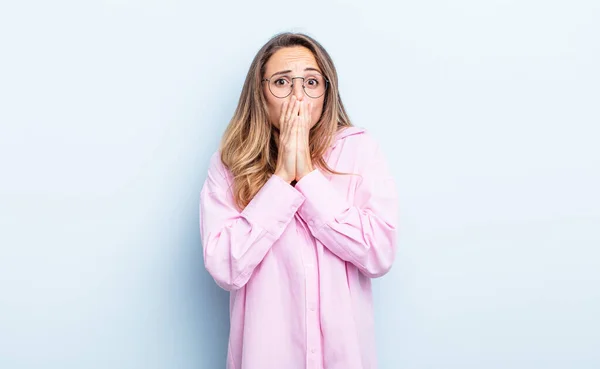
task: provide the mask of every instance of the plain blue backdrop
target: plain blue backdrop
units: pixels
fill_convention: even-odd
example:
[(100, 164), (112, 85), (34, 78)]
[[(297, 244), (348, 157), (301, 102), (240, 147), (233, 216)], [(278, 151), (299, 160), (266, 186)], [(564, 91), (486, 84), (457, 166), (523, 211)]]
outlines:
[(143, 0), (63, 1), (7, 1), (0, 3), (0, 369), (224, 368), (228, 327), (228, 297), (204, 270), (198, 226), (198, 200), (209, 159), (234, 111), (253, 54), (275, 33), (288, 30), (307, 32), (328, 48), (339, 71), (342, 98), (354, 123), (371, 131), (389, 157), (401, 198), (399, 253), (391, 273), (374, 282), (378, 353), (381, 369), (588, 369), (600, 367), (600, 193), (600, 108), (600, 4), (596, 1), (384, 1), (222, 2)]

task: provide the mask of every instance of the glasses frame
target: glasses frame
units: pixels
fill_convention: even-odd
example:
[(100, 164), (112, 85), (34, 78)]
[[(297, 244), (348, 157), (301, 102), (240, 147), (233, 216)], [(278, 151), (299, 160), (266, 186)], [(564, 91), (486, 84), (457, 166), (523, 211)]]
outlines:
[[(303, 80), (302, 85), (303, 90), (306, 96), (310, 98), (316, 99), (322, 97), (327, 92), (330, 81), (322, 74), (320, 73), (316, 73), (322, 76), (325, 81), (325, 88), (323, 94), (317, 97), (313, 97), (309, 95), (306, 91), (305, 82), (306, 77), (292, 77), (291, 79), (292, 83), (291, 86), (290, 91), (286, 96), (280, 97), (274, 94), (272, 90), (271, 91), (271, 86), (269, 82), (268, 87), (268, 88), (270, 92), (274, 97), (282, 99), (288, 97), (291, 93), (292, 95), (294, 84), (294, 79), (301, 79)], [(275, 74), (268, 78), (264, 78), (260, 81), (264, 82), (266, 81), (270, 82), (272, 78), (273, 79)]]

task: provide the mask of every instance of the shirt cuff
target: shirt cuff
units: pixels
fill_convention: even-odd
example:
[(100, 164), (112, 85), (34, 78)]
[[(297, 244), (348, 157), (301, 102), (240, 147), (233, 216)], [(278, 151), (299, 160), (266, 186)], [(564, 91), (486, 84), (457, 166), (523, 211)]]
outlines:
[(258, 225), (274, 236), (279, 237), (290, 222), (305, 199), (303, 195), (288, 183), (280, 177), (276, 175), (272, 175), (244, 209), (241, 214), (250, 222)]
[(315, 169), (300, 180), (295, 187), (306, 199), (298, 211), (300, 216), (309, 226), (312, 230), (317, 231), (328, 223), (334, 220), (337, 215), (348, 208), (346, 201), (338, 192), (326, 177), (322, 173), (319, 169)]

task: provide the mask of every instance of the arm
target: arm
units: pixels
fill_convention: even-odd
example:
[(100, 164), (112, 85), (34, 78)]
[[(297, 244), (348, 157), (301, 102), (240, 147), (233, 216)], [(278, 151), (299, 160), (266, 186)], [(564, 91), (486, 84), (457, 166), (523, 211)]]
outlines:
[(303, 177), (296, 185), (296, 189), (302, 193), (306, 198), (299, 210), (299, 215), (306, 221), (313, 236), (319, 240), (332, 252), (340, 258), (355, 265), (364, 274), (372, 278), (381, 276), (388, 272), (395, 258), (398, 209), (396, 187), (382, 152), (369, 136), (365, 145), (369, 159), (362, 165), (359, 173), (362, 177), (357, 186), (353, 205), (348, 203), (343, 196), (318, 169)]
[(259, 191), (244, 210), (240, 212), (234, 205), (232, 194), (219, 155), (215, 153), (212, 157), (207, 177), (200, 194), (200, 229), (205, 267), (221, 288), (229, 291), (239, 289), (246, 284), (255, 268), (263, 259), (273, 244), (277, 241), (305, 198), (300, 193), (278, 176), (273, 175)]

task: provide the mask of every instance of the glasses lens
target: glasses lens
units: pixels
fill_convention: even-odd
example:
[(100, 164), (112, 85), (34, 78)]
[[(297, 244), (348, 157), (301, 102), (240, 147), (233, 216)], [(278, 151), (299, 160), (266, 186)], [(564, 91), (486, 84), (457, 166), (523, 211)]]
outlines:
[(314, 74), (316, 75), (307, 76), (304, 82), (304, 89), (306, 93), (309, 97), (316, 98), (321, 97), (325, 92), (327, 84), (323, 76), (319, 74)]
[(283, 98), (287, 96), (291, 93), (292, 89), (292, 82), (290, 77), (284, 76), (280, 76), (278, 77), (272, 77), (269, 83), (269, 87), (274, 96), (281, 98)]
[[(314, 74), (304, 77), (304, 91), (309, 97), (316, 98), (320, 97), (325, 93), (327, 86), (325, 78), (319, 74)], [(269, 85), (270, 90), (273, 95), (279, 98), (283, 98), (289, 96), (292, 92), (293, 87), (292, 86), (293, 82), (291, 77), (287, 76), (277, 76), (270, 78)], [(294, 79), (297, 83), (301, 83), (302, 79)]]

